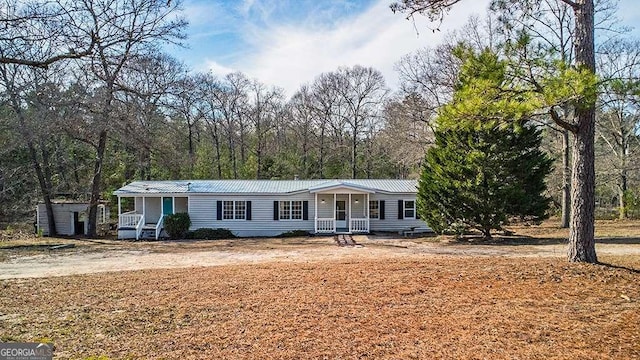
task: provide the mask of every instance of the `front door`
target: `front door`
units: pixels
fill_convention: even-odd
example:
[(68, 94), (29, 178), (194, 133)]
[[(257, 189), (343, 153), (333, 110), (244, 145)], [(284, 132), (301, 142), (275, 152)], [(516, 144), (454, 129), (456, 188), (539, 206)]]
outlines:
[(346, 201), (337, 200), (336, 203), (335, 215), (336, 219), (336, 228), (347, 228), (346, 209)]
[(162, 206), (163, 211), (163, 215), (169, 215), (173, 214), (173, 198), (169, 197), (163, 197)]

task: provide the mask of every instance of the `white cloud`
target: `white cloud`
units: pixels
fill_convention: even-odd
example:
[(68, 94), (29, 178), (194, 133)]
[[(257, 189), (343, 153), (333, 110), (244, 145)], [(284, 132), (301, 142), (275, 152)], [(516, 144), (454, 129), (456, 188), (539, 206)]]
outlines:
[(228, 74), (236, 71), (236, 70), (230, 67), (225, 66), (213, 60), (207, 59), (205, 62), (204, 70), (209, 71), (213, 74), (219, 77), (223, 77)]
[(275, 25), (266, 29), (249, 28), (244, 34), (249, 34), (247, 40), (256, 50), (232, 66), (263, 82), (283, 87), (290, 96), (303, 83), (312, 81), (320, 73), (334, 70), (340, 66), (350, 66), (358, 64), (379, 69), (385, 77), (389, 86), (393, 89), (397, 84), (397, 76), (393, 69), (394, 64), (404, 55), (417, 49), (438, 44), (447, 31), (461, 27), (471, 14), (484, 14), (488, 5), (488, 0), (477, 1), (465, 7), (458, 5), (446, 16), (437, 33), (429, 29), (435, 26), (423, 18), (416, 18), (415, 26), (401, 15), (392, 13), (388, 6), (389, 0), (380, 0), (367, 11), (355, 17), (338, 22), (332, 28), (322, 29), (311, 25), (311, 21), (303, 24), (289, 25)]

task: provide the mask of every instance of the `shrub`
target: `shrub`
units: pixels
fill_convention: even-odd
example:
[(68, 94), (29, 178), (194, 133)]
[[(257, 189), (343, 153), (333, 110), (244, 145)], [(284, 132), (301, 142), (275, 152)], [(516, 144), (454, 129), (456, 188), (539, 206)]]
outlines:
[(277, 236), (280, 238), (297, 237), (304, 237), (309, 236), (309, 231), (305, 230), (294, 230), (286, 232), (285, 232)]
[(189, 232), (187, 238), (192, 239), (213, 240), (234, 238), (236, 237), (229, 229), (221, 228), (215, 228), (217, 229), (209, 228), (201, 228), (194, 231)]
[(164, 220), (164, 227), (168, 235), (173, 239), (183, 238), (191, 225), (191, 221), (188, 213), (177, 213), (175, 214), (167, 215)]

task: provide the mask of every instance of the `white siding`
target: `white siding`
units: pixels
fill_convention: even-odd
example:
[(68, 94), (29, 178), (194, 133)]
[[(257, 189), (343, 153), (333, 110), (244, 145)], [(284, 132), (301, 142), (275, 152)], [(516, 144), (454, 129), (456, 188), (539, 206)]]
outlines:
[(162, 211), (161, 206), (162, 206), (161, 197), (145, 197), (145, 223), (153, 223), (153, 224), (157, 223), (160, 217)]
[[(366, 195), (361, 195), (355, 194), (350, 197), (352, 197), (351, 202), (351, 217), (354, 218), (364, 218), (366, 214), (364, 210), (364, 205), (366, 201)], [(347, 214), (349, 213), (349, 209), (347, 207)], [(358, 203), (355, 203), (357, 199)]]
[[(88, 204), (63, 203), (58, 204), (52, 204), (57, 234), (62, 235), (74, 235), (72, 225), (74, 212), (82, 213), (88, 211)], [(44, 204), (38, 204), (39, 226), (45, 236), (49, 236), (48, 226), (48, 222), (46, 208)], [(86, 221), (86, 215), (85, 217), (85, 223)], [(80, 217), (82, 217), (80, 213)]]
[[(334, 218), (334, 198), (333, 194), (318, 194), (318, 218)], [(326, 201), (323, 205), (322, 200)]]
[(176, 213), (181, 213), (188, 212), (188, 198), (186, 197), (175, 197), (175, 205), (174, 203)]
[[(275, 236), (291, 230), (297, 230), (314, 231), (315, 207), (315, 195), (307, 193), (292, 195), (223, 195), (193, 195), (189, 197), (189, 211), (192, 224), (191, 230), (202, 228), (226, 228), (232, 231), (235, 235), (243, 237), (264, 236)], [(398, 219), (398, 200), (415, 200), (415, 194), (396, 195), (370, 194), (370, 200), (385, 200), (385, 220), (372, 219), (370, 223), (371, 231), (391, 231), (395, 232), (415, 227), (424, 228), (428, 227), (424, 222), (418, 219)], [(227, 200), (252, 201), (252, 220), (217, 220), (217, 202)], [(308, 201), (308, 220), (273, 220), (274, 201), (283, 201), (285, 200), (295, 200)], [(333, 218), (333, 194), (318, 194), (318, 213), (321, 218)], [(352, 195), (352, 218), (363, 217), (365, 213), (366, 196), (360, 195)], [(337, 195), (337, 200), (348, 200), (348, 195)], [(320, 199), (325, 199), (325, 204), (320, 203)], [(359, 204), (354, 204), (357, 196)]]
[(385, 220), (373, 219), (370, 220), (370, 231), (401, 231), (413, 227), (424, 228), (428, 228), (427, 224), (423, 221), (419, 219), (398, 219), (398, 200), (416, 200), (416, 194), (395, 194), (391, 195), (383, 194), (371, 194), (370, 200), (385, 200)]
[(216, 199), (212, 196), (189, 196), (189, 213), (192, 225), (191, 224), (191, 229), (206, 228), (216, 228), (220, 226), (215, 226), (216, 220)]
[[(249, 196), (240, 195), (234, 196), (190, 196), (189, 210), (192, 223), (191, 229), (204, 228), (225, 228), (231, 230), (235, 235), (243, 237), (262, 236), (275, 236), (293, 230), (314, 231), (314, 195), (309, 194), (283, 195), (279, 196), (275, 195)], [(224, 200), (251, 201), (252, 213), (252, 220), (217, 220), (217, 201), (226, 201)], [(308, 201), (308, 220), (274, 220), (274, 201), (283, 201), (286, 200), (293, 200)]]

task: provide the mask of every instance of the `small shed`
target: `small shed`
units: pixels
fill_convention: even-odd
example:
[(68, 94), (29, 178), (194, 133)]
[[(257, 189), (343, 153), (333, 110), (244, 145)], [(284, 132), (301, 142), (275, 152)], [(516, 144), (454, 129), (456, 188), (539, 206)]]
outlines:
[[(87, 235), (88, 225), (89, 203), (65, 200), (52, 200), (53, 214), (58, 235), (64, 235), (68, 236), (79, 235)], [(49, 232), (47, 210), (44, 203), (38, 203), (36, 210), (36, 230), (44, 236), (49, 236)], [(104, 204), (99, 204), (97, 214), (97, 225), (109, 224), (109, 208)]]

